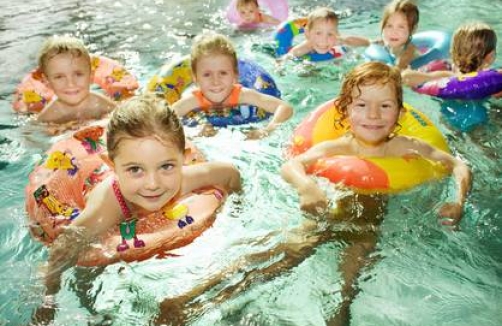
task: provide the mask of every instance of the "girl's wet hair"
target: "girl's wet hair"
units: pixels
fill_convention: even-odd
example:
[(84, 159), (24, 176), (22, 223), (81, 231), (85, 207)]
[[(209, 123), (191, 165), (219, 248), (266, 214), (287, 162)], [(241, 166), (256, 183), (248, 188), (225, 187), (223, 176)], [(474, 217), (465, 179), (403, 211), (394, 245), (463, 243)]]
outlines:
[(384, 8), (383, 14), (381, 22), (381, 30), (383, 30), (391, 16), (395, 13), (401, 13), (405, 15), (408, 24), (408, 28), (410, 33), (410, 38), (412, 33), (416, 30), (419, 22), (419, 11), (417, 5), (413, 1), (409, 0), (395, 0), (390, 3)]
[(339, 127), (348, 116), (348, 107), (353, 101), (353, 91), (357, 90), (359, 95), (361, 92), (360, 87), (377, 84), (382, 85), (390, 84), (394, 88), (397, 104), (400, 110), (403, 106), (403, 94), (401, 76), (400, 70), (397, 67), (391, 66), (381, 62), (369, 62), (358, 65), (346, 74), (342, 84), (339, 96), (335, 101), (335, 105), (340, 114), (340, 120), (335, 121), (335, 126)]
[(315, 9), (311, 12), (310, 13), (307, 18), (308, 22), (306, 28), (308, 29), (312, 29), (315, 22), (320, 21), (327, 21), (334, 22), (335, 26), (337, 26), (339, 20), (338, 16), (335, 11), (327, 7), (320, 7)]
[(480, 22), (473, 22), (462, 25), (456, 30), (454, 34), (450, 52), (454, 65), (458, 68), (461, 73), (469, 73), (477, 71), (481, 68), (486, 57), (490, 52), (495, 51), (497, 43), (497, 37), (495, 31), (487, 24)]
[(232, 64), (235, 72), (238, 76), (238, 66), (237, 55), (234, 47), (230, 39), (224, 35), (213, 32), (205, 32), (205, 33), (198, 35), (194, 40), (191, 51), (191, 68), (194, 75), (196, 74), (197, 64), (201, 58), (206, 56), (223, 55), (228, 56), (232, 60)]
[(84, 44), (80, 39), (66, 35), (61, 36), (53, 36), (47, 39), (42, 46), (39, 52), (38, 61), (39, 66), (42, 72), (46, 73), (48, 63), (51, 59), (57, 55), (66, 53), (70, 53), (74, 57), (84, 57), (89, 63), (89, 69), (91, 69), (91, 60), (90, 55)]
[(185, 137), (183, 127), (178, 117), (164, 101), (158, 97), (152, 94), (145, 94), (133, 97), (121, 103), (113, 112), (109, 121), (107, 131), (107, 147), (109, 156), (112, 161), (118, 152), (121, 140), (148, 137), (154, 137), (164, 143), (169, 143), (173, 144), (183, 153), (185, 149)]

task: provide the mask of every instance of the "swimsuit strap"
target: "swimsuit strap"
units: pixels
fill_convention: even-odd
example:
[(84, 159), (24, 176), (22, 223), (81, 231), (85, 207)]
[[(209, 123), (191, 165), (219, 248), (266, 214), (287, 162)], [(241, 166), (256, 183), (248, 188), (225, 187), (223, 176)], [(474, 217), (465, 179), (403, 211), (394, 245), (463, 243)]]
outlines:
[(121, 208), (121, 210), (125, 218), (125, 220), (129, 220), (131, 217), (131, 212), (125, 201), (125, 200), (120, 190), (117, 180), (114, 178), (112, 182), (112, 187), (116, 198)]

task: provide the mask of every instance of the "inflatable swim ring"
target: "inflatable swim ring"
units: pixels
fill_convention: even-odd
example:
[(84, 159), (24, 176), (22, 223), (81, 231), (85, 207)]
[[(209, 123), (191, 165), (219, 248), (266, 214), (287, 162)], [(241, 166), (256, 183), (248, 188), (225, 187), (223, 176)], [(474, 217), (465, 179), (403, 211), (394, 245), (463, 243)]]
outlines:
[[(26, 208), (30, 221), (30, 230), (33, 236), (45, 244), (50, 244), (58, 235), (64, 226), (69, 224), (78, 217), (85, 204), (85, 197), (98, 182), (110, 182), (111, 171), (102, 156), (105, 152), (104, 141), (104, 128), (100, 126), (91, 126), (75, 132), (72, 137), (60, 140), (49, 149), (29, 177), (29, 183), (25, 190), (26, 200)], [(99, 246), (95, 246), (79, 257), (78, 265), (85, 266), (105, 265), (120, 261), (140, 261), (157, 255), (162, 256), (168, 251), (185, 245), (191, 242), (212, 224), (215, 218), (215, 214), (226, 196), (222, 190), (213, 187), (193, 192), (166, 205), (162, 210), (138, 218), (135, 223), (127, 223), (126, 227), (119, 225), (109, 231), (98, 239)], [(203, 156), (192, 146), (191, 153), (184, 164), (196, 164), (204, 160)]]
[[(163, 66), (149, 81), (147, 85), (147, 91), (154, 92), (164, 97), (169, 104), (173, 104), (180, 99), (182, 94), (193, 82), (189, 57), (184, 57), (180, 61)], [(225, 127), (229, 125), (237, 125), (258, 122), (268, 118), (270, 114), (264, 110), (250, 105), (241, 105), (230, 110), (212, 110), (208, 113), (207, 111), (195, 110), (183, 118), (183, 124), (190, 126), (194, 126), (202, 122), (211, 124), (218, 127)], [(272, 76), (268, 73), (260, 66), (252, 61), (238, 59), (239, 83), (244, 87), (251, 88), (265, 94), (280, 98), (281, 94)]]
[[(117, 61), (101, 56), (91, 56), (91, 69), (93, 73), (92, 83), (96, 84), (112, 98), (115, 100), (121, 100), (132, 96), (138, 87), (138, 80), (133, 76), (121, 65)], [(49, 103), (54, 96), (53, 91), (45, 85), (42, 79), (42, 73), (38, 67), (27, 74), (16, 88), (14, 95), (14, 100), (12, 106), (15, 111), (26, 113), (38, 113)]]
[[(288, 53), (293, 46), (293, 40), (295, 36), (304, 33), (308, 20), (307, 18), (300, 18), (292, 20), (286, 21), (279, 25), (273, 36), (276, 47), (276, 56), (282, 56)], [(336, 46), (328, 52), (324, 54), (321, 54), (313, 52), (305, 55), (304, 58), (310, 61), (316, 62), (317, 61), (322, 61), (341, 58), (347, 51), (346, 47), (342, 46)]]
[[(287, 20), (288, 14), (288, 4), (286, 0), (258, 0), (258, 4), (260, 9), (266, 8), (269, 15), (281, 21)], [(238, 12), (236, 4), (237, 4), (237, 0), (232, 0), (228, 6), (226, 12), (226, 16), (230, 23), (234, 24), (241, 28), (248, 28), (252, 29), (268, 25), (264, 23), (248, 25), (250, 24), (244, 24)]]
[[(333, 156), (319, 161), (308, 168), (307, 173), (313, 174), (327, 178), (334, 183), (341, 183), (360, 193), (393, 193), (403, 191), (428, 181), (442, 177), (447, 173), (446, 168), (440, 164), (417, 157), (384, 157)], [(295, 129), (290, 150), (290, 154), (294, 156), (301, 154), (317, 143), (338, 138), (347, 132), (348, 126), (337, 127), (340, 116), (332, 100), (321, 105), (314, 111)], [(405, 113), (401, 115), (399, 123), (402, 128), (396, 134), (416, 137), (439, 149), (449, 151), (445, 140), (440, 132), (424, 114), (408, 105), (405, 105)]]
[[(425, 31), (414, 34), (411, 42), (422, 54), (413, 60), (410, 64), (412, 69), (417, 69), (435, 61), (449, 58), (449, 52), (451, 37), (449, 33), (438, 31)], [(381, 44), (372, 43), (369, 47), (367, 47), (363, 56), (369, 60), (382, 62), (393, 65), (395, 64), (395, 57)], [(434, 70), (440, 69), (438, 66)]]
[(477, 100), (484, 99), (492, 95), (502, 91), (502, 71), (492, 69), (475, 72), (459, 76), (442, 78), (430, 81), (414, 88), (415, 91), (422, 94), (426, 94), (444, 99)]

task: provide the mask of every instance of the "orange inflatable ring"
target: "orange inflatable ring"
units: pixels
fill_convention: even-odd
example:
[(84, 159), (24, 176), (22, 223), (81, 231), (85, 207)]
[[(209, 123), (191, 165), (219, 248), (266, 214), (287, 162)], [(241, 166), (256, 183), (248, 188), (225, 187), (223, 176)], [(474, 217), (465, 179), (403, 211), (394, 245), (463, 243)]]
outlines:
[[(428, 181), (443, 177), (448, 173), (447, 169), (441, 164), (418, 157), (368, 157), (346, 156), (333, 156), (319, 161), (308, 168), (307, 173), (313, 174), (327, 178), (334, 183), (341, 183), (359, 193), (393, 193), (406, 190)], [(334, 104), (333, 99), (323, 104), (314, 111), (295, 129), (290, 150), (290, 155), (295, 156), (301, 154), (314, 145), (323, 141), (335, 139), (346, 133), (348, 129), (348, 122), (344, 120), (343, 127), (337, 127), (340, 115)], [(401, 127), (397, 134), (418, 138), (441, 150), (449, 151), (447, 143), (441, 133), (423, 113), (405, 104), (405, 111), (398, 122)]]
[[(91, 56), (91, 69), (93, 73), (93, 77), (92, 82), (100, 87), (109, 96), (115, 100), (121, 100), (129, 97), (133, 95), (135, 90), (139, 87), (137, 79), (132, 75), (121, 65), (117, 61), (101, 56)], [(53, 92), (42, 80), (42, 74), (39, 68), (36, 68), (23, 78), (21, 82), (16, 88), (12, 106), (15, 111), (25, 113), (38, 113), (49, 103), (54, 96)]]
[[(64, 226), (70, 224), (72, 220), (77, 219), (80, 212), (85, 206), (85, 195), (98, 183), (108, 179), (112, 172), (103, 157), (106, 153), (103, 144), (104, 127), (98, 126), (91, 126), (76, 132), (72, 137), (58, 141), (46, 153), (29, 177), (29, 183), (25, 190), (26, 200), (26, 208), (30, 221), (30, 231), (36, 239), (48, 245), (58, 236)], [(94, 246), (84, 254), (80, 256), (77, 264), (81, 266), (92, 266), (109, 264), (119, 261), (140, 261), (155, 256), (165, 257), (167, 251), (189, 244), (214, 222), (216, 212), (226, 197), (226, 193), (216, 186), (192, 192), (167, 205), (160, 210), (145, 216), (140, 216), (131, 228), (135, 227), (137, 237), (123, 237), (119, 225), (111, 229), (98, 240), (99, 246)], [(184, 164), (196, 164), (204, 160), (203, 156), (189, 143), (191, 153)], [(127, 250), (118, 250), (117, 246), (126, 243)], [(136, 248), (137, 241), (144, 241), (144, 247)]]

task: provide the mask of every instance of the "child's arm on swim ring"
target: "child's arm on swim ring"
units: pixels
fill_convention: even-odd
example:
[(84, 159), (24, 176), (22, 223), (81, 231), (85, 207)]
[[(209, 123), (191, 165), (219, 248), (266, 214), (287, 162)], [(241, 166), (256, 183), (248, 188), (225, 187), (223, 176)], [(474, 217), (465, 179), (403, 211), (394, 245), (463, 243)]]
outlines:
[(355, 47), (365, 47), (370, 45), (371, 43), (370, 39), (369, 39), (365, 37), (357, 36), (351, 36), (353, 35), (349, 36), (340, 37), (340, 43), (341, 43), (348, 46)]
[(229, 163), (219, 162), (206, 162), (197, 164), (185, 166), (183, 168), (183, 177), (181, 191), (182, 195), (201, 188), (212, 186), (219, 186), (224, 188), (229, 193), (241, 191), (241, 182), (240, 173), (235, 166)]
[(268, 112), (274, 114), (266, 127), (260, 130), (248, 134), (248, 138), (253, 139), (261, 138), (267, 135), (276, 129), (281, 124), (290, 118), (293, 113), (293, 109), (291, 105), (279, 98), (266, 94), (261, 93), (253, 89), (243, 88), (241, 94), (239, 101), (245, 103), (259, 107)]
[(277, 25), (281, 23), (281, 21), (270, 15), (263, 13), (261, 13), (262, 17), (262, 22), (266, 24)]
[(198, 107), (198, 103), (195, 97), (196, 96), (190, 95), (183, 97), (179, 100), (173, 104), (172, 103), (171, 108), (180, 118), (183, 117), (189, 113), (193, 110)]
[(313, 50), (312, 46), (310, 42), (306, 40), (304, 40), (304, 41), (290, 49), (286, 55), (284, 56), (285, 60), (286, 58), (291, 59), (297, 58), (309, 53)]
[(416, 70), (409, 69), (405, 69), (401, 73), (403, 84), (410, 87), (416, 87), (426, 82), (442, 78), (455, 76), (452, 71), (443, 71), (423, 72)]

